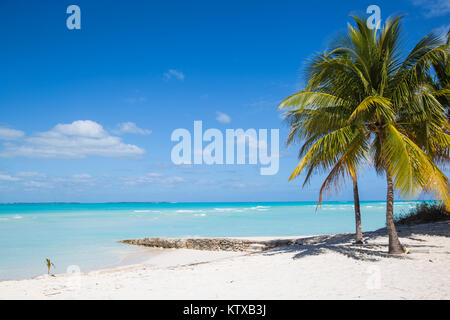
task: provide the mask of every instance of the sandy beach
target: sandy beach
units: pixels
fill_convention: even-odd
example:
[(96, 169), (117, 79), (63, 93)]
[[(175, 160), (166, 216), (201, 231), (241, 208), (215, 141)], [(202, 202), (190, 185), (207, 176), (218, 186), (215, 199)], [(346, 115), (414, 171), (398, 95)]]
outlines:
[(144, 263), (124, 266), (77, 275), (40, 276), (33, 279), (0, 282), (0, 299), (7, 299), (450, 299), (450, 222), (399, 227), (399, 236), (410, 253), (400, 256), (387, 256), (387, 238), (384, 229), (365, 234), (365, 244), (360, 246), (352, 244), (353, 235), (349, 234), (309, 237), (303, 245), (281, 247), (261, 252), (227, 252), (180, 249), (160, 250), (159, 254), (154, 254)]

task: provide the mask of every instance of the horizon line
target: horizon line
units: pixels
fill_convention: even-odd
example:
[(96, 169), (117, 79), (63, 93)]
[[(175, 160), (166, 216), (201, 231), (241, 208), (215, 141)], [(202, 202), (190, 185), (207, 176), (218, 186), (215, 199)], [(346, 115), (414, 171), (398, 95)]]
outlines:
[[(292, 200), (288, 201), (116, 201), (94, 202), (65, 201), (47, 202), (0, 202), (0, 205), (23, 204), (132, 204), (136, 203), (149, 204), (190, 204), (213, 203), (317, 203), (317, 201), (309, 200), (301, 200), (297, 201)], [(438, 201), (432, 199), (424, 200), (426, 199), (419, 200), (421, 199), (410, 200), (400, 199), (393, 202), (415, 202), (434, 201)], [(322, 203), (337, 202), (348, 202), (353, 203), (353, 200), (329, 200), (327, 201), (322, 201)], [(384, 202), (387, 200), (383, 199), (384, 200), (362, 200), (359, 202)]]

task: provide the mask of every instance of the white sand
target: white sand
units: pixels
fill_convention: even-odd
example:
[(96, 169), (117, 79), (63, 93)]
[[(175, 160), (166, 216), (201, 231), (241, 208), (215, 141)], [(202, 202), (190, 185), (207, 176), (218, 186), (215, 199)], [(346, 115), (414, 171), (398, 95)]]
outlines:
[(55, 277), (43, 276), (34, 279), (0, 282), (0, 299), (450, 299), (450, 222), (401, 228), (400, 236), (403, 243), (412, 253), (398, 257), (385, 255), (387, 239), (383, 232), (365, 234), (368, 242), (363, 246), (351, 245), (352, 235), (342, 235), (314, 237), (309, 244), (257, 253), (215, 252), (187, 250), (165, 250), (148, 261), (152, 266), (143, 264), (91, 272), (79, 275), (59, 275)]

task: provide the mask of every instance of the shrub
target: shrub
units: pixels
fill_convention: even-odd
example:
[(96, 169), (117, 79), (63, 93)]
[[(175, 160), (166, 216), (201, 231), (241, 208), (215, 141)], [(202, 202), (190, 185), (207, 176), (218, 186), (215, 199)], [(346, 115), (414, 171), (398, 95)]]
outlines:
[(396, 224), (402, 225), (406, 225), (427, 223), (450, 220), (450, 212), (448, 212), (443, 204), (438, 202), (425, 202), (419, 204), (409, 212), (395, 217), (394, 220)]

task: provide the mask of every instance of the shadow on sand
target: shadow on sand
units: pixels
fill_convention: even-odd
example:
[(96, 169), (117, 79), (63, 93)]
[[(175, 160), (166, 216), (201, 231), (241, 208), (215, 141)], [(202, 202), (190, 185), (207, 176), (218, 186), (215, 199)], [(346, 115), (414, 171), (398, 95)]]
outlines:
[[(274, 255), (289, 252), (294, 254), (293, 259), (299, 259), (310, 256), (315, 256), (330, 252), (338, 253), (353, 259), (372, 262), (378, 261), (383, 258), (408, 259), (411, 255), (389, 255), (388, 252), (386, 227), (373, 232), (368, 232), (364, 233), (364, 244), (354, 244), (354, 234), (344, 234), (308, 237), (308, 238), (297, 239), (293, 245), (275, 248), (265, 253), (267, 255)], [(428, 241), (420, 238), (422, 235), (450, 237), (450, 221), (435, 223), (410, 226), (398, 226), (397, 229), (400, 239), (404, 243), (411, 254), (418, 253), (428, 253), (431, 249), (440, 247), (430, 245)]]

